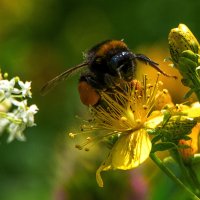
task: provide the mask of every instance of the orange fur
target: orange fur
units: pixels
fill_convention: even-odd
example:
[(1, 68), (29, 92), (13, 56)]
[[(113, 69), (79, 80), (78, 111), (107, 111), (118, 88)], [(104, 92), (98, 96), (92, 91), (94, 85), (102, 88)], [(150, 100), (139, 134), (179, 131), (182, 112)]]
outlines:
[(80, 81), (78, 87), (80, 97), (81, 101), (83, 104), (88, 106), (91, 105), (93, 106), (94, 105), (99, 101), (100, 97), (100, 96), (94, 88), (86, 82), (84, 81)]
[(123, 48), (127, 48), (127, 45), (122, 41), (114, 40), (112, 40), (102, 45), (96, 53), (97, 56), (102, 56), (104, 55), (112, 49), (119, 47)]

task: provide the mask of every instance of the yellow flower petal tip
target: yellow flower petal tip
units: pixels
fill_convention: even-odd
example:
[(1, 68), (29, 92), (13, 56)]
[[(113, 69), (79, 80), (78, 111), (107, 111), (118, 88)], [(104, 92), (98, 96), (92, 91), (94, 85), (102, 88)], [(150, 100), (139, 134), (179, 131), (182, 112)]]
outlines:
[(187, 112), (188, 116), (188, 117), (197, 118), (199, 118), (200, 116), (200, 103), (199, 102), (195, 102), (195, 104), (194, 102), (189, 110), (188, 108), (188, 114)]
[(145, 123), (145, 127), (149, 129), (153, 129), (157, 127), (157, 126), (163, 122), (163, 117), (164, 117), (162, 113), (161, 115), (160, 111), (158, 114), (157, 112), (158, 116), (151, 117), (153, 118), (149, 120)]
[(120, 137), (112, 149), (107, 158), (101, 165), (98, 169), (96, 173), (96, 179), (99, 186), (99, 187), (103, 187), (103, 181), (100, 174), (103, 171), (120, 169), (121, 170), (128, 170), (137, 167), (146, 160), (149, 156), (151, 149), (152, 145), (149, 137), (147, 133), (144, 129), (140, 129), (140, 130), (134, 132), (130, 134)]

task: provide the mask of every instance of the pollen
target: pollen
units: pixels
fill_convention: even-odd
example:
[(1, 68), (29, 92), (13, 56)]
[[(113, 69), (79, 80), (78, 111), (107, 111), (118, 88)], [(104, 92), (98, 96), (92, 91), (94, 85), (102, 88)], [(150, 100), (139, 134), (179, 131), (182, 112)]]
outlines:
[(75, 139), (76, 134), (72, 133), (69, 133), (69, 137), (73, 139), (74, 137)]
[(123, 116), (124, 117), (121, 117), (120, 121), (125, 122), (127, 121), (127, 118)]
[(143, 105), (143, 109), (146, 110), (148, 109), (148, 106), (147, 105)]
[(75, 147), (76, 148), (80, 150), (82, 150), (82, 146), (78, 144), (76, 144)]
[(142, 120), (141, 122), (141, 119), (136, 119), (136, 123), (139, 124), (141, 124)]
[(153, 87), (153, 85), (149, 84), (147, 84), (147, 88), (149, 88), (149, 89)]
[(87, 152), (91, 149), (88, 148), (83, 149)]
[(87, 137), (86, 139), (87, 141), (91, 141), (93, 139), (91, 137)]
[(161, 86), (163, 86), (163, 82), (161, 81), (160, 81), (157, 83)]
[(168, 94), (168, 90), (167, 89), (163, 89), (163, 93), (166, 94)]

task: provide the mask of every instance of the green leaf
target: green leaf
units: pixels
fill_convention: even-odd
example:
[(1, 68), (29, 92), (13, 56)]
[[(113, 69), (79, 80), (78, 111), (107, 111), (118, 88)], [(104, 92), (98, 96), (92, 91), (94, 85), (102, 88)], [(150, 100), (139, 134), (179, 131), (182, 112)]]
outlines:
[(159, 141), (162, 137), (162, 135), (160, 134), (156, 136), (151, 140), (152, 144), (154, 144)]
[(175, 144), (170, 142), (161, 142), (163, 143), (154, 144), (152, 148), (152, 151), (150, 152), (154, 153), (158, 151), (162, 151), (169, 150), (173, 148), (176, 148)]
[(198, 61), (198, 55), (190, 50), (186, 50), (181, 53), (181, 57), (184, 57), (190, 59), (190, 60), (195, 62), (196, 64)]
[(191, 140), (191, 137), (187, 135), (184, 135), (181, 139), (187, 140)]
[(179, 144), (178, 147), (178, 148), (183, 149), (192, 148), (188, 145)]
[(162, 121), (163, 128), (165, 126), (171, 117), (171, 113), (169, 111), (165, 111), (164, 113), (163, 122)]
[(146, 129), (147, 133), (150, 135), (157, 135), (158, 134), (156, 129)]
[[(186, 99), (190, 97), (194, 91), (195, 90), (191, 89), (184, 95), (184, 99)], [(186, 86), (189, 86), (187, 85), (183, 84)], [(185, 80), (185, 79), (184, 78), (184, 80)]]
[(179, 70), (181, 74), (182, 74), (185, 79), (187, 75), (187, 73), (191, 73), (193, 72), (194, 74), (197, 67), (197, 62), (195, 62), (192, 60), (188, 58), (182, 57), (180, 57), (179, 60)]
[(190, 158), (191, 163), (194, 164), (200, 164), (200, 154), (195, 154), (194, 156)]

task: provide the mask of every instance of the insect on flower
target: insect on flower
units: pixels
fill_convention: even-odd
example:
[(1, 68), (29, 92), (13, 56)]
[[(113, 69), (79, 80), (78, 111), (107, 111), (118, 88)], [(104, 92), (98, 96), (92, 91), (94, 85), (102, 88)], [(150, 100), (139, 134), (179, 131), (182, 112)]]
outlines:
[(129, 82), (133, 80), (135, 76), (136, 66), (136, 60), (138, 60), (148, 64), (164, 75), (170, 77), (176, 78), (175, 76), (171, 76), (162, 71), (158, 66), (158, 64), (146, 56), (142, 54), (134, 54), (127, 46), (123, 41), (117, 40), (106, 40), (96, 45), (89, 50), (86, 54), (85, 61), (82, 63), (74, 67), (67, 70), (53, 79), (46, 83), (41, 90), (41, 94), (46, 94), (49, 90), (55, 86), (61, 81), (67, 79), (68, 77), (82, 69), (88, 69), (80, 77), (78, 87), (80, 98), (83, 104), (92, 106), (97, 105), (100, 99), (101, 99), (100, 92), (107, 89), (114, 88), (121, 80)]
[[(81, 149), (89, 150), (91, 146), (102, 141), (107, 141), (111, 145), (111, 149), (109, 155), (96, 172), (96, 176), (97, 182), (100, 187), (103, 187), (103, 182), (100, 175), (100, 172), (115, 169), (128, 170), (136, 167), (145, 161), (149, 156), (151, 149), (151, 142), (148, 134), (146, 130), (148, 123), (148, 128), (153, 128), (163, 120), (163, 116), (161, 112), (159, 112), (155, 115), (151, 115), (152, 112), (158, 98), (158, 94), (163, 92), (159, 90), (160, 84), (157, 78), (155, 85), (147, 84), (147, 77), (145, 75), (141, 84), (139, 81), (129, 82), (125, 81), (116, 87), (114, 91), (102, 91), (101, 94), (102, 103), (95, 107), (90, 107), (91, 119), (82, 125), (80, 133), (70, 133), (69, 136), (74, 139), (79, 134), (86, 134), (86, 141), (82, 144), (76, 145), (76, 148)], [(92, 138), (91, 133), (95, 134)]]

